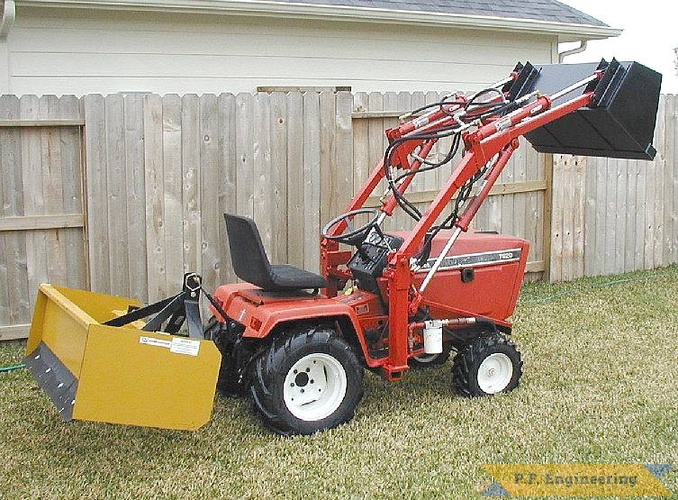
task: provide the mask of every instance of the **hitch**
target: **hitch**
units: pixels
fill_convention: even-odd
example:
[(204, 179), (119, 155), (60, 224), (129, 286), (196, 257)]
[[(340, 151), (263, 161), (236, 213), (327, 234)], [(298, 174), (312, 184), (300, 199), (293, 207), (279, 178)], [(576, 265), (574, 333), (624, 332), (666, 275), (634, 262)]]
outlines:
[(142, 307), (132, 306), (128, 308), (128, 313), (103, 323), (108, 326), (121, 327), (155, 314), (141, 330), (146, 331), (160, 331), (171, 334), (177, 334), (184, 322), (187, 322), (189, 338), (204, 339), (204, 335), (199, 307), (199, 298), (202, 285), (202, 277), (195, 273), (186, 273), (184, 277), (182, 291), (176, 295)]

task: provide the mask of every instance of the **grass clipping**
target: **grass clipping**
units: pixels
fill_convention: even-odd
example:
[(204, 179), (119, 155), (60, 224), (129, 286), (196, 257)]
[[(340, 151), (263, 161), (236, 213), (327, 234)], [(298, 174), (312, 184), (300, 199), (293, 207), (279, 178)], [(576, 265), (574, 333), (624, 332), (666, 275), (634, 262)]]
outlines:
[[(525, 285), (515, 317), (514, 337), (525, 359), (524, 374), (518, 389), (507, 395), (468, 400), (453, 395), (449, 363), (437, 369), (408, 372), (404, 381), (392, 385), (369, 373), (366, 377), (366, 393), (353, 421), (343, 427), (308, 437), (282, 438), (268, 433), (257, 420), (249, 400), (216, 399), (212, 423), (195, 433), (78, 422), (64, 423), (26, 370), (0, 374), (0, 498), (193, 497), (257, 498), (318, 496), (340, 498), (468, 498), (482, 493), (493, 480), (481, 467), (488, 463), (671, 463), (675, 465), (662, 480), (669, 489), (678, 493), (678, 362), (678, 266), (660, 270), (553, 285), (542, 283)], [(0, 343), (0, 367), (21, 362), (23, 342)]]

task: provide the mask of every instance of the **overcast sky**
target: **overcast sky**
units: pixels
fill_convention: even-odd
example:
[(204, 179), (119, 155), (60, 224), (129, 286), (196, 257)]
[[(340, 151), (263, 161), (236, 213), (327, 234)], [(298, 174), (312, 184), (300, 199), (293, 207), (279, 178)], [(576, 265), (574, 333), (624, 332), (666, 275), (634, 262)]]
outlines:
[[(620, 28), (624, 30), (621, 36), (600, 41), (590, 41), (587, 49), (584, 53), (567, 57), (564, 62), (583, 62), (599, 60), (602, 56), (609, 60), (614, 56), (619, 60), (635, 60), (663, 74), (662, 93), (678, 94), (678, 76), (676, 76), (674, 47), (678, 47), (678, 1), (671, 0), (559, 0), (602, 21), (614, 28)], [(572, 46), (571, 45), (561, 47), (561, 51)]]

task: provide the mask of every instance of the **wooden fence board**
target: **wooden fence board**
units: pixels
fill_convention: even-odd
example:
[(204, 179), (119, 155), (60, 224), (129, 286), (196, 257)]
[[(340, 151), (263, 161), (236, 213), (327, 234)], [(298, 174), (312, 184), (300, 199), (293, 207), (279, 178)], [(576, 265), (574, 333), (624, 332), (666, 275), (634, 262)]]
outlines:
[(214, 95), (207, 94), (200, 97), (199, 105), (198, 144), (199, 149), (196, 153), (198, 160), (196, 167), (199, 171), (199, 177), (195, 179), (196, 187), (199, 192), (200, 230), (195, 232), (199, 239), (196, 243), (196, 262), (193, 270), (202, 274), (204, 286), (210, 290), (214, 290), (219, 283), (221, 263), (220, 246), (225, 246), (226, 241), (221, 239), (222, 233), (219, 228), (225, 224), (221, 210), (220, 195), (223, 188), (222, 176), (226, 174), (220, 150), (222, 143), (220, 123), (222, 109), (218, 97)]
[(544, 210), (545, 206), (544, 195), (547, 186), (544, 173), (545, 168), (544, 155), (540, 155), (530, 147), (527, 142), (523, 140), (521, 146), (527, 150), (526, 160), (527, 164), (526, 169), (526, 176), (529, 181), (540, 182), (540, 190), (527, 193), (524, 213), (526, 222), (525, 236), (531, 243), (531, 255), (530, 260), (539, 261), (545, 261), (543, 240), (544, 218)]
[(328, 215), (333, 217), (344, 211), (354, 194), (353, 188), (354, 182), (354, 140), (352, 126), (352, 122), (353, 96), (348, 92), (339, 92), (336, 97), (336, 122), (335, 139), (336, 143), (335, 154), (335, 183), (338, 194), (336, 202), (336, 213)]
[(88, 250), (90, 266), (90, 285), (93, 291), (104, 292), (110, 290), (110, 270), (109, 261), (110, 251), (107, 225), (108, 217), (108, 198), (106, 154), (106, 148), (101, 146), (105, 144), (106, 126), (105, 104), (102, 96), (96, 95), (89, 95), (84, 98), (85, 110), (85, 119), (88, 124), (85, 132), (87, 157), (86, 168), (86, 191)]
[[(527, 200), (525, 193), (513, 196), (505, 196), (505, 198), (513, 198), (513, 205), (510, 218), (511, 229), (506, 231), (508, 234), (512, 234), (526, 236), (527, 221), (525, 216)], [(520, 183), (527, 181), (527, 148), (523, 146), (518, 148), (511, 163), (508, 180), (502, 181), (507, 184)]]
[[(63, 205), (64, 213), (77, 215), (81, 220), (78, 225), (66, 230), (60, 231), (66, 250), (66, 285), (73, 288), (88, 288), (89, 281), (85, 245), (84, 223), (83, 182), (84, 182), (82, 161), (84, 144), (81, 126), (61, 126), (59, 130), (61, 149)], [(81, 100), (73, 95), (60, 97), (60, 105), (57, 117), (66, 121), (83, 121)]]
[(658, 110), (656, 127), (654, 137), (654, 145), (657, 150), (657, 154), (653, 163), (646, 166), (646, 162), (640, 162), (643, 169), (646, 173), (645, 191), (638, 194), (644, 199), (645, 207), (645, 235), (643, 239), (644, 243), (644, 252), (643, 269), (650, 269), (654, 267), (655, 260), (654, 255), (656, 227), (655, 216), (655, 204), (659, 204), (659, 200), (656, 199), (656, 175), (657, 171), (665, 162), (663, 142), (664, 142), (664, 121), (663, 113), (665, 108), (664, 101), (666, 96), (661, 96)]
[[(500, 197), (501, 213), (501, 232), (507, 234), (523, 234), (518, 232), (519, 221), (517, 221), (516, 212), (524, 213), (524, 206), (520, 207), (520, 203), (516, 206), (517, 201), (515, 196), (505, 195)], [(524, 148), (518, 148), (498, 179), (498, 182), (509, 184), (522, 180), (516, 171), (523, 166), (525, 158), (524, 152)]]
[[(147, 262), (148, 300), (152, 302), (167, 296), (169, 292), (165, 290), (166, 261), (164, 196), (163, 109), (162, 99), (157, 95), (144, 95), (144, 179), (146, 203), (146, 254)], [(87, 164), (89, 169), (90, 157), (88, 152)]]
[(619, 162), (623, 165), (622, 172), (626, 174), (626, 210), (624, 214), (626, 217), (625, 223), (624, 246), (624, 272), (629, 272), (636, 269), (635, 239), (638, 233), (636, 212), (637, 214), (637, 199), (636, 195), (637, 187), (637, 175), (635, 166), (630, 159), (623, 162)]
[(319, 272), (320, 255), (318, 237), (321, 228), (320, 217), (321, 199), (320, 199), (321, 167), (320, 163), (321, 159), (320, 102), (318, 93), (306, 92), (303, 99), (304, 147), (303, 161), (304, 225), (303, 241), (304, 249), (304, 268), (314, 272)]
[(126, 197), (126, 219), (128, 239), (126, 243), (117, 247), (118, 252), (126, 251), (128, 264), (129, 296), (143, 302), (148, 301), (147, 236), (145, 172), (144, 166), (145, 152), (144, 121), (144, 100), (142, 95), (136, 94), (125, 95), (123, 102), (124, 126), (124, 149)]
[(320, 198), (323, 202), (319, 205), (320, 211), (319, 217), (321, 228), (332, 218), (343, 211), (343, 207), (340, 208), (339, 198), (341, 195), (338, 184), (338, 175), (336, 161), (336, 139), (335, 135), (336, 117), (336, 98), (334, 93), (323, 92), (319, 94), (320, 164)]
[[(0, 234), (0, 325), (10, 324), (10, 313), (11, 309), (9, 292), (8, 273), (9, 262), (11, 258), (6, 239), (4, 234)], [(2, 195), (4, 201), (4, 193), (7, 189), (3, 189), (4, 183), (4, 176), (0, 174), (0, 195)], [(0, 168), (7, 168), (1, 158), (3, 151), (0, 151)]]
[(565, 200), (564, 190), (565, 180), (562, 155), (554, 155), (554, 160), (552, 190), (552, 203), (554, 208), (551, 221), (551, 235), (550, 239), (551, 243), (550, 270), (550, 277), (552, 281), (557, 281), (562, 279), (563, 273), (563, 242), (564, 238), (563, 233), (563, 213), (562, 209), (555, 210), (555, 207), (562, 208)]
[[(634, 192), (636, 209), (635, 218), (635, 223), (636, 233), (634, 236), (634, 245), (633, 249), (635, 261), (633, 270), (644, 270), (645, 252), (646, 230), (647, 226), (646, 221), (646, 200), (645, 196), (646, 190), (646, 181), (648, 168), (645, 168), (644, 162), (632, 160), (631, 163), (636, 180), (636, 187)], [(652, 168), (652, 165), (647, 166)]]
[(371, 119), (357, 117), (357, 115), (363, 113), (369, 113), (369, 95), (366, 93), (356, 93), (353, 97), (353, 109), (351, 126), (353, 131), (353, 184), (352, 193), (357, 192), (367, 179), (371, 170), (374, 166), (370, 164), (369, 149), (369, 131)]
[[(62, 168), (61, 153), (61, 144), (59, 130), (51, 127), (40, 128), (42, 159), (41, 157), (44, 204), (44, 213), (64, 213)], [(66, 250), (65, 243), (61, 229), (44, 232), (47, 254), (47, 278), (49, 282), (67, 283)], [(59, 111), (59, 101), (56, 96), (44, 96), (40, 99), (39, 112), (41, 118), (50, 119), (57, 118)]]
[(585, 206), (586, 202), (585, 198), (586, 184), (586, 164), (587, 158), (583, 157), (575, 157), (573, 168), (574, 204), (572, 234), (573, 261), (570, 273), (570, 279), (574, 279), (579, 277), (584, 276), (584, 256)]
[(627, 175), (626, 160), (621, 161), (608, 162), (608, 168), (612, 170), (612, 174), (616, 180), (616, 199), (612, 201), (614, 205), (615, 214), (614, 219), (614, 265), (611, 272), (615, 274), (623, 273), (625, 268), (625, 245), (626, 223), (627, 199)]
[(589, 252), (588, 249), (594, 249), (595, 245), (595, 223), (596, 205), (595, 194), (597, 187), (597, 180), (595, 166), (596, 162), (596, 158), (587, 158), (585, 174), (584, 209), (583, 240), (584, 256), (584, 275), (588, 275), (591, 268), (593, 257), (597, 254), (593, 251)]
[(275, 258), (278, 263), (288, 263), (288, 246), (289, 239), (287, 221), (288, 206), (287, 202), (288, 180), (287, 146), (288, 142), (287, 98), (285, 94), (281, 92), (275, 92), (270, 95), (271, 118), (270, 157), (271, 197), (272, 237), (272, 247)]
[(168, 296), (181, 288), (184, 269), (183, 261), (184, 253), (183, 245), (184, 235), (183, 200), (182, 132), (185, 132), (182, 121), (182, 104), (181, 97), (171, 93), (163, 98), (163, 118), (162, 122), (163, 140), (163, 185), (164, 225), (165, 269), (163, 288)]
[(654, 267), (659, 267), (664, 265), (663, 255), (664, 249), (664, 209), (666, 197), (664, 190), (665, 185), (664, 180), (664, 173), (667, 168), (677, 168), (667, 162), (667, 153), (668, 133), (666, 123), (668, 118), (666, 111), (667, 103), (670, 99), (670, 96), (666, 96), (663, 100), (663, 104), (658, 111), (659, 123), (659, 129), (662, 133), (658, 134), (657, 149), (663, 156), (663, 160), (656, 164), (655, 173), (655, 181), (652, 192), (648, 192), (648, 197), (655, 199), (654, 225), (655, 229), (654, 240)]
[(14, 324), (7, 326), (0, 326), (0, 341), (6, 341), (23, 339), (28, 337), (28, 333), (30, 328), (30, 324)]
[(272, 219), (273, 215), (271, 199), (272, 183), (270, 155), (271, 134), (270, 95), (258, 93), (253, 99), (253, 122), (256, 126), (256, 132), (253, 136), (253, 147), (254, 189), (253, 193), (254, 215), (264, 247), (273, 263), (277, 261), (272, 245), (274, 229)]
[[(441, 99), (441, 93), (385, 93), (358, 94), (311, 91), (261, 94), (184, 95), (122, 94), (109, 96), (0, 98), (0, 191), (4, 199), (0, 212), (0, 327), (30, 322), (30, 305), (37, 283), (44, 280), (152, 301), (177, 292), (185, 269), (202, 272), (208, 290), (234, 279), (222, 213), (233, 212), (255, 217), (271, 259), (318, 271), (320, 228), (342, 210), (383, 156), (387, 143), (384, 130), (395, 125), (401, 113)], [(556, 156), (554, 168), (550, 156), (537, 154), (524, 140), (474, 222), (474, 228), (500, 231), (527, 238), (532, 242), (529, 270), (550, 270), (552, 281), (656, 267), (678, 262), (678, 180), (675, 96), (661, 96), (655, 144), (660, 154), (654, 162)], [(415, 177), (408, 194), (422, 210), (449, 177), (451, 165)], [(412, 220), (403, 213), (386, 222), (386, 229), (411, 228)], [(451, 145), (448, 139), (439, 142), (434, 155), (444, 155)], [(83, 154), (86, 159), (85, 198), (81, 183)], [(384, 189), (382, 184), (367, 204), (374, 205)]]
[[(0, 192), (3, 202), (0, 206), (0, 214), (2, 218), (18, 216), (23, 209), (21, 175), (21, 146), (19, 132), (15, 129), (2, 129), (0, 133)], [(17, 268), (17, 256), (25, 253), (25, 242), (23, 252), (20, 248), (20, 236), (25, 241), (25, 235), (0, 233), (0, 324), (4, 325), (18, 322), (12, 320), (13, 310), (17, 309), (15, 316), (19, 316), (17, 294), (20, 289), (12, 289), (12, 285), (26, 282), (18, 278), (21, 274)], [(19, 100), (13, 96), (1, 96), (0, 101), (0, 120), (6, 120), (18, 117), (19, 109)], [(27, 309), (28, 301), (26, 296), (25, 308)]]
[(181, 97), (181, 180), (180, 184), (182, 216), (181, 216), (183, 232), (182, 248), (183, 252), (183, 272), (200, 272), (202, 238), (202, 225), (201, 178), (202, 174), (200, 153), (202, 140), (200, 126), (200, 100), (196, 94), (188, 94)]
[(588, 158), (586, 165), (586, 198), (585, 203), (586, 209), (584, 223), (584, 246), (585, 250), (584, 261), (584, 274), (590, 276), (594, 274), (600, 261), (599, 242), (601, 235), (601, 231), (604, 227), (600, 222), (600, 216), (604, 213), (603, 208), (599, 202), (601, 189), (604, 193), (605, 184), (604, 179), (599, 179), (600, 175), (600, 169), (598, 163), (598, 158)]
[[(30, 319), (30, 296), (26, 256), (26, 233), (12, 231), (0, 233), (0, 265), (2, 269), (0, 298), (2, 302), (2, 324), (12, 324), (27, 323)], [(20, 216), (24, 214), (23, 166), (21, 133), (18, 128), (2, 129), (0, 135), (2, 139), (0, 150), (0, 192), (3, 202), (0, 206), (0, 213), (3, 217), (12, 216)], [(13, 96), (1, 96), (0, 101), (0, 119), (18, 120), (20, 116), (20, 100)]]
[[(678, 217), (678, 207), (676, 201), (676, 197), (678, 197), (678, 173), (675, 168), (666, 168), (664, 172), (664, 199), (666, 203), (664, 207), (664, 250), (663, 259), (665, 265), (678, 262)], [(677, 126), (678, 114), (678, 107), (676, 101), (676, 96), (667, 96), (665, 112), (666, 123), (665, 136), (665, 152), (667, 165), (674, 165), (678, 158), (675, 149), (678, 144), (676, 137), (678, 130)]]
[(238, 214), (253, 217), (254, 213), (254, 158), (253, 146), (255, 134), (253, 118), (253, 96), (248, 94), (238, 94), (236, 97), (236, 123), (238, 124), (236, 132), (237, 171), (236, 175), (237, 179), (237, 202), (236, 206)]
[(231, 266), (230, 252), (228, 247), (225, 223), (222, 216), (223, 213), (235, 213), (237, 209), (237, 169), (238, 161), (236, 149), (236, 132), (239, 126), (236, 120), (236, 97), (231, 94), (223, 94), (218, 97), (219, 113), (220, 140), (219, 145), (221, 149), (220, 157), (219, 186), (219, 222), (218, 226), (219, 236), (218, 242), (210, 242), (219, 247), (219, 263), (218, 284), (232, 282), (236, 279)]
[[(45, 203), (43, 190), (42, 145), (42, 138), (41, 129), (24, 129), (22, 133), (22, 175), (24, 195), (24, 215), (41, 215), (45, 213)], [(40, 283), (48, 281), (48, 252), (45, 231), (35, 231), (26, 235), (26, 261), (31, 310), (34, 304), (34, 296)], [(20, 98), (20, 118), (26, 120), (36, 120), (40, 118), (40, 100), (35, 96), (25, 95)]]
[(110, 284), (107, 290), (116, 295), (129, 296), (130, 274), (129, 255), (124, 246), (129, 240), (127, 206), (128, 195), (127, 190), (127, 164), (124, 152), (124, 111), (123, 98), (121, 94), (107, 96), (105, 100), (105, 113), (106, 123), (104, 144), (106, 157), (106, 181), (107, 191), (106, 195), (107, 207), (107, 236), (109, 243)]
[(287, 105), (287, 167), (287, 217), (288, 239), (288, 263), (302, 268), (304, 264), (304, 245), (298, 243), (304, 241), (304, 161), (304, 147), (303, 96), (299, 93), (288, 94)]

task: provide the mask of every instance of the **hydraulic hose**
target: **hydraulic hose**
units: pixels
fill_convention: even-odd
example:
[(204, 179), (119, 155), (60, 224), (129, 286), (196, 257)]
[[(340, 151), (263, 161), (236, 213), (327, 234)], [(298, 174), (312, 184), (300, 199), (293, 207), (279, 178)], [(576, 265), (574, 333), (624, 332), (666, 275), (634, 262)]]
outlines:
[(6, 373), (23, 369), (26, 367), (25, 364), (17, 364), (15, 365), (11, 365), (3, 367), (0, 367), (0, 373)]

